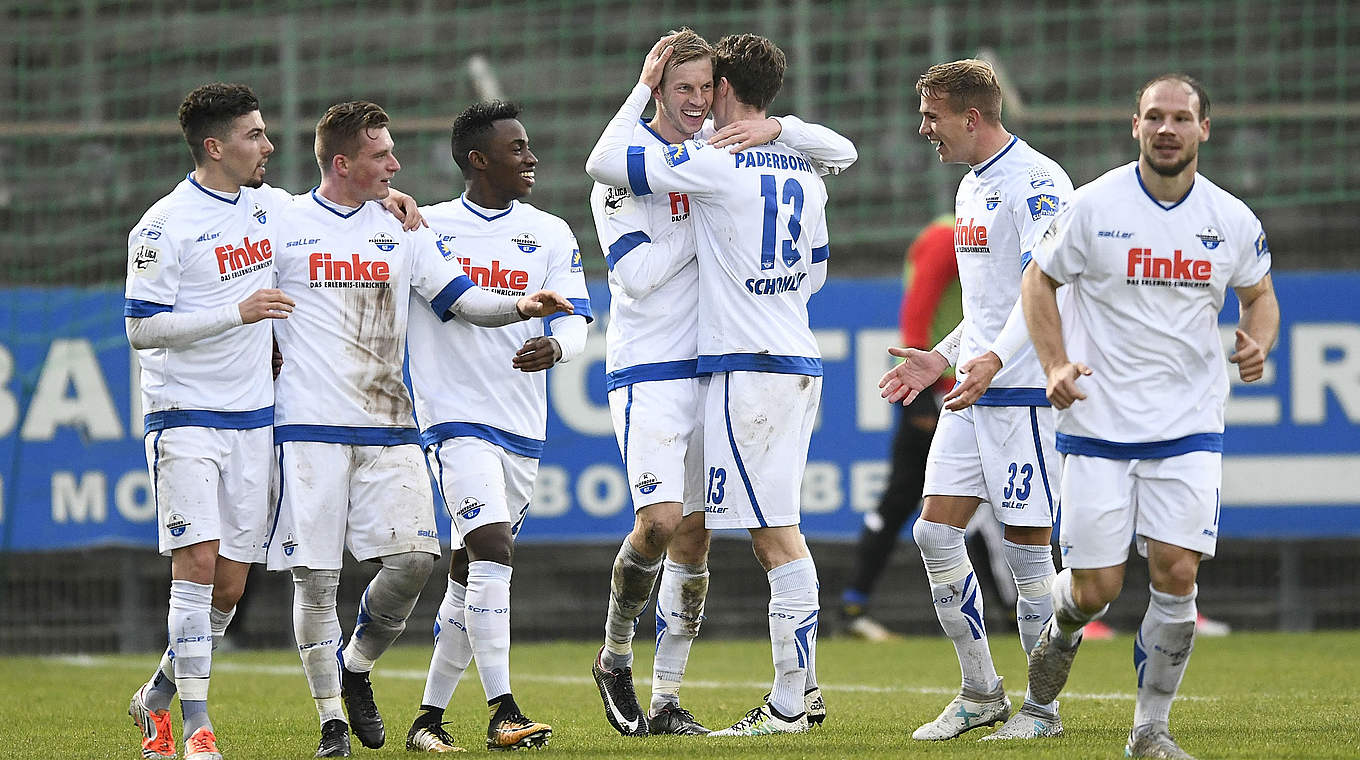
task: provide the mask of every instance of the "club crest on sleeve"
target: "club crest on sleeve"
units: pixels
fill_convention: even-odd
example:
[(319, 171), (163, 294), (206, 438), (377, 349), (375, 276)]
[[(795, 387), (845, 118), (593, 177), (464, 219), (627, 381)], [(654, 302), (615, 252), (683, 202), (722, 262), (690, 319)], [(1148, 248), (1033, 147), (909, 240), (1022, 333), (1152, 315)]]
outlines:
[(1059, 202), (1057, 196), (1049, 194), (1042, 193), (1037, 195), (1029, 197), (1027, 203), (1029, 210), (1033, 219), (1036, 220), (1043, 216), (1055, 216), (1059, 209)]
[(535, 237), (529, 232), (523, 232), (513, 237), (512, 241), (523, 253), (530, 254), (535, 252), (540, 246)]

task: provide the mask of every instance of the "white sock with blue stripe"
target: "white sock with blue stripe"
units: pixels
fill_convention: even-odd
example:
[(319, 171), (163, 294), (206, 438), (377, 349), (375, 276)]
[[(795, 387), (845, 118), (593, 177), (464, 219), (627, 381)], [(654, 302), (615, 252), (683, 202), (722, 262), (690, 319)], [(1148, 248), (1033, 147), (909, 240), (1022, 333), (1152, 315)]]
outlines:
[(804, 713), (804, 694), (808, 670), (815, 652), (819, 607), (815, 564), (809, 556), (783, 564), (769, 571), (767, 575), (770, 585), (769, 621), (775, 676), (769, 703), (781, 715), (791, 718)]
[(691, 647), (701, 625), (709, 581), (709, 573), (706, 563), (688, 564), (673, 562), (667, 557), (664, 561), (656, 608), (656, 653), (654, 662), (650, 712), (654, 714), (667, 704), (679, 704), (678, 692), (682, 683)]
[(955, 647), (962, 675), (962, 687), (990, 694), (998, 687), (999, 681), (990, 652), (984, 622), (984, 604), (974, 570), (966, 552), (964, 529), (918, 519), (913, 528), (913, 534), (922, 554), (930, 584), (933, 603), (942, 628)]
[[(1053, 602), (1051, 587), (1055, 574), (1051, 548), (1048, 544), (1040, 545), (1017, 544), (1003, 539), (1003, 551), (1017, 588), (1017, 625), (1023, 650), (1027, 656), (1037, 642), (1046, 623), (1053, 613)], [(1035, 704), (1031, 696), (1027, 690), (1026, 700)], [(1056, 709), (1051, 705), (1044, 705), (1045, 709)]]
[(1152, 589), (1148, 608), (1135, 640), (1134, 661), (1138, 682), (1134, 721), (1135, 728), (1147, 725), (1167, 726), (1171, 706), (1185, 672), (1193, 646), (1197, 613), (1197, 585), (1187, 596), (1177, 596)]

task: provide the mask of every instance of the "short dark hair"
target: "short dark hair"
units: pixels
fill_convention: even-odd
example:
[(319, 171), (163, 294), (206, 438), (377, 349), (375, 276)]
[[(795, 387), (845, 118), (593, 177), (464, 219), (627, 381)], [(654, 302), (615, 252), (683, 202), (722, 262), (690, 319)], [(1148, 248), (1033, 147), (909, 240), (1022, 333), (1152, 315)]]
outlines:
[(199, 86), (186, 95), (178, 110), (179, 122), (195, 164), (202, 164), (206, 159), (203, 143), (207, 137), (226, 138), (232, 123), (236, 118), (259, 110), (259, 100), (250, 88), (243, 84), (217, 82)]
[(468, 153), (473, 150), (485, 151), (485, 140), (491, 133), (494, 123), (498, 121), (518, 118), (522, 108), (516, 103), (497, 100), (477, 102), (463, 110), (456, 118), (452, 126), (451, 143), (452, 156), (461, 171), (466, 175), (472, 168), (468, 158)]
[(988, 62), (978, 59), (964, 59), (933, 65), (918, 77), (915, 87), (917, 93), (924, 97), (944, 100), (955, 113), (962, 113), (971, 108), (976, 108), (984, 121), (993, 124), (1000, 123), (1002, 104), (1002, 92), (994, 70)]
[(1141, 98), (1148, 89), (1161, 82), (1170, 81), (1179, 82), (1189, 86), (1197, 97), (1199, 107), (1198, 120), (1209, 119), (1210, 101), (1208, 93), (1200, 82), (1187, 74), (1173, 72), (1160, 75), (1148, 81), (1137, 91), (1135, 101), (1135, 113), (1141, 113)]
[(361, 134), (386, 127), (390, 122), (390, 118), (380, 106), (368, 101), (351, 101), (331, 106), (316, 124), (314, 150), (318, 163), (323, 171), (328, 171), (333, 158), (337, 155), (353, 156), (359, 147)]
[(786, 65), (785, 54), (769, 39), (754, 34), (726, 35), (715, 46), (714, 82), (726, 78), (740, 102), (761, 110), (766, 110), (781, 88)]

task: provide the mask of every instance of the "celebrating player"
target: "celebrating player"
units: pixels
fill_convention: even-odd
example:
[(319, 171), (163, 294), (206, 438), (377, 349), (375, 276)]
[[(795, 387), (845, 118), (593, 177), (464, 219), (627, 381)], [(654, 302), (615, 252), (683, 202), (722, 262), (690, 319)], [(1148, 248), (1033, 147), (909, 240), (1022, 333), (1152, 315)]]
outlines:
[(491, 713), (487, 742), (489, 750), (543, 746), (551, 735), (551, 727), (525, 718), (514, 701), (509, 677), (510, 587), (514, 538), (524, 524), (546, 433), (546, 379), (543, 370), (578, 356), (585, 347), (590, 308), (578, 245), (566, 222), (519, 200), (531, 194), (537, 162), (516, 105), (497, 101), (470, 105), (455, 119), (452, 136), (453, 157), (466, 179), (466, 191), (460, 198), (421, 209), (437, 237), (441, 251), (479, 284), (515, 297), (546, 287), (564, 293), (575, 308), (573, 314), (493, 329), (442, 317), (412, 301), (410, 328), (410, 367), (422, 445), (453, 523), (452, 554), (447, 589), (436, 620), (435, 646), (419, 713), (407, 734), (408, 751), (454, 752), (453, 740), (441, 726), (444, 711), (461, 676), (474, 656)]
[(1003, 552), (1017, 588), (1017, 621), (1023, 650), (1030, 651), (1052, 609), (1049, 587), (1054, 571), (1050, 542), (1060, 465), (1053, 447), (1052, 416), (1043, 388), (1043, 374), (1027, 338), (1019, 301), (1020, 277), (1031, 251), (1073, 188), (1062, 167), (1005, 130), (1001, 122), (1001, 90), (989, 64), (969, 59), (931, 66), (917, 81), (922, 123), (919, 131), (935, 146), (941, 162), (970, 165), (956, 194), (954, 240), (965, 315), (957, 328), (932, 351), (903, 348), (889, 351), (905, 359), (880, 382), (886, 399), (908, 403), (960, 357), (973, 357), (958, 366), (959, 384), (947, 394), (926, 464), (923, 510), (912, 531), (924, 559), (937, 618), (956, 650), (962, 674), (961, 692), (936, 718), (912, 733), (917, 740), (948, 740), (976, 727), (1007, 721), (989, 740), (1061, 735), (1062, 726), (1056, 705), (1029, 695), (1014, 716), (990, 653), (978, 583), (965, 548), (965, 528), (982, 501), (990, 504), (994, 517), (1004, 525)]
[(274, 401), (270, 371), (271, 331), (265, 319), (287, 319), (295, 302), (274, 286), (273, 253), (277, 250), (280, 209), (290, 203), (288, 194), (263, 184), (266, 163), (273, 152), (255, 94), (245, 85), (213, 83), (191, 91), (179, 107), (179, 121), (196, 167), (172, 192), (152, 205), (130, 235), (125, 315), (128, 338), (139, 355), (145, 424), (145, 449), (156, 499), (160, 551), (171, 556), (172, 575), (168, 623), (170, 646), (152, 679), (134, 694), (128, 711), (143, 733), (142, 753), (145, 758), (174, 758), (176, 750), (168, 707), (177, 690), (181, 699), (187, 760), (221, 760), (207, 708), (213, 642), (224, 633), (243, 592), (250, 563), (262, 561), (267, 524), (270, 433)]
[[(592, 151), (586, 170), (599, 182), (628, 186), (636, 197), (659, 191), (687, 192), (692, 198), (699, 272), (699, 372), (711, 372), (704, 408), (707, 528), (747, 528), (772, 587), (769, 620), (776, 675), (770, 698), (729, 728), (711, 735), (752, 735), (807, 731), (809, 702), (820, 701), (814, 666), (818, 612), (816, 569), (799, 529), (799, 490), (820, 391), (821, 359), (807, 321), (807, 300), (824, 282), (828, 252), (825, 218), (825, 188), (818, 173), (802, 154), (777, 144), (735, 155), (695, 140), (676, 145), (630, 146), (638, 117), (663, 75), (673, 37), (664, 37), (649, 51), (639, 81)], [(771, 41), (754, 35), (736, 35), (719, 41), (715, 55), (713, 115), (719, 129), (740, 118), (762, 118), (781, 85), (786, 58)]]
[[(322, 723), (318, 757), (349, 756), (349, 723), (365, 747), (382, 746), (386, 731), (373, 699), (368, 672), (401, 632), (439, 552), (429, 480), (413, 424), (411, 399), (401, 378), (412, 290), (439, 316), (450, 312), (481, 325), (498, 326), (572, 307), (550, 290), (518, 298), (494, 294), (475, 286), (456, 261), (445, 259), (428, 229), (407, 233), (373, 201), (384, 198), (399, 167), (384, 110), (372, 103), (359, 101), (332, 106), (317, 124), (315, 146), (322, 173), (320, 186), (296, 202), (276, 258), (281, 288), (296, 295), (298, 310), (276, 337), (287, 360), (278, 379), (274, 438), (279, 474), (277, 515), (267, 548), (270, 569), (291, 569), (294, 581), (294, 630), (304, 670)], [(363, 593), (353, 634), (336, 661), (341, 632), (335, 606), (344, 548), (360, 561), (378, 561), (382, 567)]]
[[(678, 699), (691, 646), (703, 620), (708, 581), (707, 557), (709, 534), (704, 526), (701, 386), (696, 371), (699, 312), (699, 279), (690, 220), (689, 195), (681, 193), (634, 195), (629, 186), (596, 183), (590, 201), (609, 272), (611, 299), (606, 358), (607, 388), (616, 435), (631, 487), (636, 521), (614, 561), (604, 644), (592, 667), (610, 725), (624, 735), (708, 733)], [(713, 48), (691, 29), (673, 33), (671, 56), (652, 95), (656, 108), (652, 120), (635, 123), (631, 139), (635, 144), (671, 145), (714, 131), (704, 121), (713, 100)], [(830, 130), (790, 116), (730, 122), (712, 144), (751, 147), (775, 138), (835, 171), (847, 167), (857, 158), (852, 143)], [(644, 717), (634, 690), (631, 669), (635, 622), (645, 607), (660, 574), (656, 615), (657, 637), (650, 708)]]
[[(1271, 261), (1262, 224), (1245, 204), (1197, 172), (1199, 146), (1210, 137), (1209, 96), (1197, 81), (1180, 73), (1155, 77), (1139, 91), (1131, 131), (1141, 150), (1138, 161), (1113, 169), (1080, 190), (1035, 251), (1023, 283), (1024, 311), (1038, 356), (1047, 373), (1047, 393), (1057, 410), (1057, 449), (1064, 454), (1062, 553), (1064, 568), (1053, 584), (1053, 616), (1029, 658), (1030, 687), (1038, 700), (1055, 699), (1067, 679), (1085, 624), (1101, 616), (1122, 588), (1131, 533), (1148, 564), (1152, 597), (1134, 643), (1137, 696), (1126, 756), (1190, 759), (1169, 733), (1169, 713), (1194, 645), (1198, 563), (1214, 555), (1218, 527), (1222, 440), (1228, 379), (1216, 320), (1229, 287), (1235, 289), (1241, 308), (1232, 361), (1244, 383), (1261, 379), (1265, 359), (1278, 334), (1279, 309), (1269, 273)], [(1070, 298), (1060, 308), (1054, 290), (1069, 283)]]

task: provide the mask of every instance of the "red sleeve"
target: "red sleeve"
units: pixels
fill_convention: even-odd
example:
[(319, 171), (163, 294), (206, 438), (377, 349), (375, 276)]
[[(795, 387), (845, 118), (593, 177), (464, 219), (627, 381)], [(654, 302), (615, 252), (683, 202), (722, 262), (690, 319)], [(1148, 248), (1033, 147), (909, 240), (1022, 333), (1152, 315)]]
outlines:
[(957, 276), (957, 262), (955, 257), (952, 226), (937, 223), (927, 226), (908, 248), (907, 256), (910, 266), (910, 276), (900, 309), (899, 322), (904, 346), (926, 350), (930, 348), (930, 329), (943, 292)]

